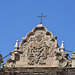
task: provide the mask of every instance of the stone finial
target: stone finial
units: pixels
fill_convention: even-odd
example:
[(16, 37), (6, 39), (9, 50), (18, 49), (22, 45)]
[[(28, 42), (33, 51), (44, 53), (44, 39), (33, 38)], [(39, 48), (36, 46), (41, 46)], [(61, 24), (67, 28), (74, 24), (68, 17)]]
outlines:
[(65, 48), (64, 47), (64, 42), (63, 40), (60, 48), (61, 52), (64, 52)]
[(55, 42), (55, 48), (59, 47), (58, 46), (57, 41), (57, 36), (54, 36)]
[(72, 61), (72, 67), (75, 67), (75, 53), (74, 51), (71, 57)]
[(19, 48), (19, 41), (17, 40), (14, 48), (17, 49)]

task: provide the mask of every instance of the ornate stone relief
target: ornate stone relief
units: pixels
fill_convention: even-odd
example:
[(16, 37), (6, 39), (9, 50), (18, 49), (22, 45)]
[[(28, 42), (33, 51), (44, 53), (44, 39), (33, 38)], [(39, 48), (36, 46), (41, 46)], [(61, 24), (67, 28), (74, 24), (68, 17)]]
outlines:
[[(57, 37), (53, 37), (52, 33), (48, 31), (45, 27), (41, 26), (40, 28), (39, 26), (35, 28), (30, 32), (28, 33), (26, 37), (24, 37), (20, 44), (20, 47), (17, 52), (18, 52), (18, 56), (16, 56), (16, 61), (15, 59), (13, 60), (17, 63), (14, 63), (15, 67), (18, 63), (19, 66), (21, 62), (23, 65), (23, 66), (27, 65), (25, 66), (29, 65), (27, 66), (35, 65), (39, 65), (37, 66), (41, 65), (50, 66), (54, 66), (54, 67), (58, 66), (58, 67), (62, 65), (65, 66), (67, 65), (67, 55), (69, 55), (65, 53), (61, 53), (59, 49), (57, 41)], [(12, 53), (13, 56), (11, 57), (15, 58), (15, 49)], [(23, 61), (25, 63), (22, 63)], [(11, 59), (12, 61), (12, 58)]]
[(42, 61), (48, 58), (46, 57), (49, 56), (54, 56), (54, 47), (55, 49), (54, 45), (55, 47), (54, 41), (49, 38), (51, 37), (43, 34), (45, 32), (41, 31), (40, 32), (36, 32), (38, 33), (32, 36), (28, 39), (28, 42), (24, 43), (23, 48), (22, 46), (23, 56), (25, 56), (25, 52), (27, 49), (27, 57), (29, 61), (28, 64), (30, 65), (34, 65), (35, 63), (38, 64), (38, 63), (41, 64), (45, 64), (47, 63)]

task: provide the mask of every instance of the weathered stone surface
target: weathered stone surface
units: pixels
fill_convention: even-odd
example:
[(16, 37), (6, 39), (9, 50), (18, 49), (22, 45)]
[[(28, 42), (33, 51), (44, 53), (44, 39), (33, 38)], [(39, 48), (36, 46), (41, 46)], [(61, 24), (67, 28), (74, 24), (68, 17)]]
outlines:
[(0, 75), (75, 75), (75, 68), (59, 68), (53, 67), (55, 68), (50, 67), (52, 68), (48, 67), (44, 68), (43, 66), (42, 68), (40, 67), (35, 68), (31, 67), (33, 68), (27, 68), (29, 67), (25, 68), (21, 67), (23, 68), (20, 67), (18, 68), (8, 68), (8, 71), (1, 69), (0, 70)]
[(3, 63), (2, 56), (0, 53), (0, 69), (1, 67), (1, 63)]
[(72, 61), (72, 67), (75, 67), (75, 53), (74, 51), (71, 57)]
[(20, 44), (20, 48), (18, 48), (18, 42), (16, 43), (15, 50), (11, 52), (11, 56), (12, 54), (11, 58), (9, 58), (6, 62), (5, 66), (10, 67), (64, 67), (68, 65), (68, 53), (66, 53), (63, 51), (60, 50), (63, 48), (60, 49), (57, 42), (57, 38), (55, 35), (53, 38), (53, 34), (49, 31), (42, 25), (38, 25), (38, 26), (34, 28), (31, 32), (28, 33), (26, 37), (23, 37), (23, 39)]

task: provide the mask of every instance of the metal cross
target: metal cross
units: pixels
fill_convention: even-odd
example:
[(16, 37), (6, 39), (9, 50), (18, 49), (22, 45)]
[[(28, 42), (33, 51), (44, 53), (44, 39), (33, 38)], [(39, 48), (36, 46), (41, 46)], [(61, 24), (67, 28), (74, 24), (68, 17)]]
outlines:
[(42, 18), (47, 16), (43, 16), (43, 13), (40, 14), (42, 15), (37, 17), (41, 17), (41, 21), (40, 24), (42, 24)]

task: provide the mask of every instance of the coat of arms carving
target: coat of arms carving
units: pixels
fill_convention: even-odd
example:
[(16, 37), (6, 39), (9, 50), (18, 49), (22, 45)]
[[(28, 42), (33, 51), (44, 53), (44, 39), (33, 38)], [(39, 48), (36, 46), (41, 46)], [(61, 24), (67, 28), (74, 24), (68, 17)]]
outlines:
[(52, 56), (54, 53), (53, 54), (54, 49), (53, 51), (54, 47), (54, 43), (50, 38), (49, 40), (50, 36), (44, 35), (43, 32), (38, 32), (38, 34), (36, 35), (31, 36), (28, 41), (29, 42), (24, 44), (25, 49), (23, 49), (24, 52), (27, 48), (28, 52), (27, 50), (27, 57), (29, 61), (28, 64), (30, 65), (39, 64), (43, 65), (41, 64), (47, 64), (45, 63), (47, 62), (42, 60), (46, 60), (48, 56)]
[(11, 65), (9, 65), (11, 61), (13, 65), (17, 67), (31, 67), (35, 66), (40, 67), (38, 66), (45, 67), (57, 67), (61, 66), (63, 67), (67, 65), (68, 63), (68, 54), (62, 51), (62, 53), (60, 49), (61, 49), (63, 48), (59, 48), (57, 41), (57, 37), (55, 35), (53, 38), (53, 34), (47, 30), (44, 26), (39, 24), (37, 27), (36, 27), (30, 32), (25, 36), (27, 37), (23, 37), (23, 39), (20, 44), (20, 47), (16, 48), (18, 47), (15, 47), (15, 50), (11, 52), (12, 57), (8, 60), (7, 61), (7, 65), (9, 66)]

